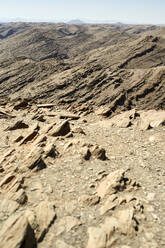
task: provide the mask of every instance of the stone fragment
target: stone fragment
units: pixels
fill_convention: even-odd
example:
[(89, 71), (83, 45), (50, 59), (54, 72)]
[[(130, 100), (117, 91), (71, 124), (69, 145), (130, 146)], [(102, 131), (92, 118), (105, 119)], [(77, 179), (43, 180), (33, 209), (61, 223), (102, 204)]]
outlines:
[(145, 111), (141, 112), (140, 117), (139, 125), (141, 130), (146, 130), (150, 128), (155, 128), (161, 125), (164, 125), (165, 123), (165, 111), (163, 110), (155, 111), (157, 110), (148, 110), (150, 111)]
[(18, 101), (17, 100), (16, 104), (15, 104), (13, 109), (17, 110), (26, 108), (28, 105), (28, 100), (26, 99), (22, 99)]
[(19, 191), (13, 192), (12, 191), (7, 193), (6, 194), (6, 198), (10, 199), (17, 202), (18, 203), (22, 205), (25, 204), (26, 200), (27, 202), (27, 196), (24, 190), (22, 189), (17, 190)]
[(6, 110), (6, 109), (0, 107), (0, 118), (5, 118), (5, 119), (9, 118), (13, 118), (16, 117), (7, 111)]
[(111, 112), (111, 108), (106, 106), (101, 106), (100, 108), (95, 111), (95, 114), (103, 117), (107, 117)]
[(45, 158), (46, 157), (51, 157), (55, 158), (58, 154), (58, 153), (55, 148), (54, 144), (48, 144), (44, 149)]
[(28, 248), (35, 248), (36, 246), (36, 242), (34, 232), (30, 225), (29, 224), (27, 218), (22, 214), (13, 214), (5, 221), (0, 232), (0, 247), (3, 248), (9, 247), (12, 248), (23, 248), (21, 247)]
[(58, 136), (64, 136), (70, 132), (70, 125), (68, 121), (65, 121), (59, 124), (59, 125), (54, 127), (51, 131), (50, 135), (55, 137)]
[(37, 223), (38, 225), (37, 233), (36, 234), (38, 242), (41, 242), (43, 239), (46, 233), (48, 232), (49, 228), (54, 221), (56, 217), (55, 208), (55, 207), (54, 203), (46, 201), (43, 201), (37, 206), (35, 210)]
[(39, 131), (35, 131), (33, 130), (29, 132), (29, 134), (24, 137), (20, 144), (20, 145), (25, 144), (30, 141), (31, 141), (37, 136), (38, 132)]
[(72, 113), (60, 113), (60, 117), (59, 115), (60, 119), (66, 119), (77, 120), (81, 117), (78, 115), (76, 115)]
[(91, 155), (91, 153), (88, 147), (82, 147), (80, 150), (80, 154), (81, 154), (83, 159), (88, 160), (90, 159)]
[(22, 168), (25, 169), (23, 168), (27, 168), (34, 171), (38, 171), (46, 168), (47, 167), (43, 159), (41, 154), (40, 153), (36, 153), (36, 155), (34, 152), (33, 156), (29, 157), (26, 159)]
[(37, 107), (40, 108), (51, 108), (56, 106), (56, 104), (50, 103), (47, 103), (43, 104), (37, 104)]
[(114, 193), (113, 195), (109, 196), (105, 203), (103, 205), (100, 209), (100, 214), (102, 215), (109, 211), (110, 210), (111, 210), (115, 209), (118, 204), (117, 197)]
[(100, 196), (102, 198), (106, 195), (108, 194), (111, 195), (115, 193), (124, 189), (125, 188), (124, 179), (124, 175), (125, 171), (123, 170), (118, 170), (109, 174), (104, 181), (101, 182), (97, 189), (98, 196)]
[(81, 134), (86, 135), (83, 129), (79, 127), (73, 129), (73, 133)]
[(126, 235), (131, 234), (133, 234), (137, 228), (138, 225), (134, 217), (134, 212), (133, 208), (128, 208), (120, 210), (117, 214), (117, 218), (119, 222), (119, 224), (120, 232)]
[(14, 143), (18, 143), (19, 142), (24, 138), (22, 135), (20, 135), (14, 140), (13, 141)]
[(111, 118), (109, 124), (111, 126), (119, 127), (124, 128), (128, 127), (132, 124), (133, 124), (134, 119), (136, 118), (137, 112), (136, 113), (135, 109), (133, 109), (129, 111), (126, 111), (122, 113)]
[(33, 140), (37, 135), (40, 128), (38, 124), (38, 123), (34, 124), (33, 126), (28, 129), (30, 129), (28, 133), (23, 139), (20, 144), (20, 145), (25, 144)]
[(20, 129), (28, 128), (29, 126), (22, 121), (24, 120), (19, 120), (21, 121), (17, 121), (6, 129), (4, 130), (6, 131), (10, 131)]
[(10, 183), (15, 179), (15, 175), (14, 175), (11, 173), (10, 173), (6, 175), (0, 183), (0, 187), (4, 187), (6, 185)]
[(38, 145), (40, 146), (44, 144), (45, 144), (45, 143), (47, 140), (47, 136), (43, 134), (42, 134), (38, 136), (34, 142), (34, 145)]
[(107, 159), (106, 154), (106, 153), (105, 149), (102, 148), (96, 145), (97, 146), (94, 146), (91, 150), (91, 152), (92, 156), (98, 159), (102, 160), (106, 160)]
[(8, 157), (12, 155), (12, 153), (16, 150), (14, 149), (15, 148), (11, 149), (4, 154), (0, 161), (0, 165), (1, 164), (8, 159)]

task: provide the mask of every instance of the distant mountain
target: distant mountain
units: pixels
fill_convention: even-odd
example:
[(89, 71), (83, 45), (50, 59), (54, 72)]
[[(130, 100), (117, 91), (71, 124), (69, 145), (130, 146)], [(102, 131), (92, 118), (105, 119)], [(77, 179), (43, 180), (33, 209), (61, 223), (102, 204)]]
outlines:
[(73, 19), (75, 20), (70, 20), (70, 21), (66, 23), (70, 24), (74, 24), (81, 25), (86, 23), (78, 19)]

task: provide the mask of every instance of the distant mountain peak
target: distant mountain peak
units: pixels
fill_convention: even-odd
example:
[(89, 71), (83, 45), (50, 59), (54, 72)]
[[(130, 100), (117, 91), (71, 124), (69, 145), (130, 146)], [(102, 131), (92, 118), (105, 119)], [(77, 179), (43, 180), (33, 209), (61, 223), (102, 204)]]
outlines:
[(78, 19), (73, 19), (75, 20), (71, 20), (67, 23), (70, 24), (76, 24), (79, 25), (84, 24), (86, 23)]

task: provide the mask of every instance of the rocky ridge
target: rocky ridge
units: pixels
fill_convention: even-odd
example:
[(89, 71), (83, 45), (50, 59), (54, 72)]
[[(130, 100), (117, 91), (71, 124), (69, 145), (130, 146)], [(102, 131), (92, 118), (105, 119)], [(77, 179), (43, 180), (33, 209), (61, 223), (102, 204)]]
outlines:
[(0, 167), (0, 224), (1, 228), (0, 243), (1, 248), (8, 246), (12, 248), (20, 247), (47, 247), (68, 248), (75, 247), (80, 248), (125, 247), (163, 247), (165, 242), (163, 233), (165, 220), (164, 211), (164, 157), (164, 133), (165, 111), (140, 111), (132, 110), (121, 114), (110, 119), (105, 119), (103, 108), (99, 109), (93, 114), (86, 116), (80, 115), (59, 109), (54, 104), (30, 104), (26, 101), (18, 101), (12, 107), (10, 103), (0, 108), (1, 136), (0, 148), (1, 152)]

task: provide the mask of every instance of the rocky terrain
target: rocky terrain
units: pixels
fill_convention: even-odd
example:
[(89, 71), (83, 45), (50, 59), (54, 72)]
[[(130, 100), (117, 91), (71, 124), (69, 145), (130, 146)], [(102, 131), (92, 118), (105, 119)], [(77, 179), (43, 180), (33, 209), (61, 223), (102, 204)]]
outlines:
[(34, 23), (11, 23), (0, 25), (0, 207), (0, 248), (112, 248), (163, 248), (165, 244), (165, 205), (164, 201), (165, 193), (165, 168), (165, 83), (165, 28), (153, 26), (105, 25), (78, 25)]

